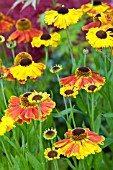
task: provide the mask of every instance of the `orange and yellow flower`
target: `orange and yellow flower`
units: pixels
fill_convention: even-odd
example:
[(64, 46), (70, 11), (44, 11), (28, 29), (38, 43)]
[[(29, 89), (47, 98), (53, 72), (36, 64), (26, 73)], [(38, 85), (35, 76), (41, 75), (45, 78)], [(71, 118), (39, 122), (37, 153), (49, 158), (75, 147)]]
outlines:
[(76, 98), (76, 96), (78, 93), (78, 88), (73, 86), (69, 86), (67, 85), (60, 88), (60, 94), (65, 97), (71, 97)]
[(105, 144), (102, 142), (106, 139), (102, 136), (98, 136), (95, 132), (90, 131), (88, 128), (76, 128), (71, 130), (69, 129), (65, 134), (66, 138), (55, 143), (54, 145), (56, 148), (60, 148), (60, 153), (65, 156), (69, 157), (74, 156), (76, 156), (77, 159), (83, 159), (89, 155), (92, 154), (98, 153), (102, 151), (103, 150), (99, 147), (99, 143), (101, 145)]
[(94, 48), (104, 48), (113, 47), (113, 32), (107, 31), (103, 28), (99, 27), (101, 28), (97, 28), (98, 27), (94, 28), (91, 28), (86, 35), (86, 38), (91, 46)]
[(87, 84), (82, 88), (85, 89), (87, 92), (94, 93), (98, 91), (102, 88), (102, 85), (97, 83), (93, 83), (91, 84)]
[(17, 30), (10, 35), (8, 39), (8, 41), (14, 41), (14, 40), (18, 43), (25, 42), (23, 43), (31, 42), (33, 38), (33, 37), (40, 36), (42, 33), (42, 31), (37, 29), (38, 28), (33, 28), (31, 23), (29, 19), (25, 18), (21, 18), (23, 19), (19, 19), (16, 23), (16, 28)]
[(56, 150), (55, 148), (51, 149), (52, 148), (47, 148), (46, 150), (45, 148), (44, 154), (46, 159), (50, 160), (48, 161), (56, 159), (60, 159), (60, 149), (58, 149)]
[(77, 21), (81, 18), (82, 14), (82, 11), (79, 9), (77, 10), (73, 8), (74, 9), (69, 9), (65, 7), (64, 6), (63, 4), (62, 7), (59, 8), (58, 11), (53, 10), (47, 11), (44, 13), (46, 14), (45, 18), (45, 22), (49, 25), (55, 24), (53, 25), (56, 27), (62, 29), (62, 28), (66, 29), (69, 25), (77, 23)]
[(32, 57), (29, 53), (25, 52), (20, 52), (22, 53), (17, 54), (15, 58), (14, 65), (10, 68), (10, 72), (16, 80), (17, 79), (21, 84), (25, 84), (28, 79), (30, 79), (34, 81), (38, 79), (43, 73), (43, 70), (47, 67), (42, 63), (36, 63), (34, 62)]
[(106, 3), (104, 3), (100, 1), (94, 1), (93, 6), (91, 3), (85, 4), (81, 6), (81, 10), (85, 13), (86, 13), (91, 16), (94, 16), (100, 12), (100, 13), (103, 12), (107, 12), (107, 10), (110, 10), (112, 8), (111, 5), (110, 5)]
[(79, 67), (81, 68), (77, 68), (74, 75), (69, 76), (65, 78), (62, 78), (60, 81), (60, 83), (64, 86), (68, 85), (70, 86), (74, 86), (78, 88), (79, 89), (83, 88), (84, 86), (84, 85), (88, 84), (97, 83), (103, 85), (105, 82), (105, 77), (101, 77), (99, 73), (95, 72), (93, 72), (87, 67)]
[(0, 33), (3, 33), (11, 31), (12, 28), (15, 22), (15, 21), (10, 18), (11, 17), (6, 16), (1, 13), (0, 14)]
[[(6, 109), (5, 112), (6, 115), (9, 116), (20, 124), (24, 122), (28, 123), (29, 124), (31, 120), (32, 119), (39, 120), (40, 118), (39, 119), (38, 106), (36, 104), (32, 103), (31, 104), (28, 100), (28, 96), (32, 94), (32, 92), (28, 92), (23, 94), (18, 97), (14, 96), (11, 97), (9, 101), (9, 109)], [(52, 111), (52, 110), (55, 106), (55, 102), (50, 99), (52, 98), (48, 97), (46, 100), (40, 103), (40, 110), (42, 122), (43, 121), (48, 118), (47, 117)]]

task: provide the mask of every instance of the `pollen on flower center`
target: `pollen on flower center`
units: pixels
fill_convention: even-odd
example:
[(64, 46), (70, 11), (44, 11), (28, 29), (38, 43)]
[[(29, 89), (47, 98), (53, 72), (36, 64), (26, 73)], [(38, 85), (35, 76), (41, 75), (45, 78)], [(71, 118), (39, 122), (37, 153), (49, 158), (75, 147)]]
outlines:
[(66, 8), (64, 7), (60, 7), (62, 8), (59, 8), (58, 13), (61, 14), (66, 14), (70, 11)]
[(90, 85), (88, 88), (88, 90), (94, 91), (94, 90), (98, 87), (94, 85)]
[(80, 128), (77, 128), (73, 130), (72, 133), (71, 138), (75, 140), (81, 140), (86, 138), (87, 134), (84, 129)]
[(32, 62), (33, 61), (28, 58), (24, 58), (20, 61), (20, 65), (23, 66), (27, 66), (31, 64)]
[(41, 100), (43, 97), (40, 95), (36, 95), (31, 99), (36, 101), (38, 100)]
[(19, 19), (16, 23), (16, 26), (17, 30), (29, 30), (31, 28), (31, 24), (30, 20), (26, 18), (21, 18), (23, 19)]
[(100, 5), (102, 5), (102, 2), (100, 1), (94, 1), (93, 5), (95, 6)]
[(101, 30), (97, 32), (96, 35), (98, 38), (103, 39), (107, 38), (107, 35), (105, 31)]
[(76, 70), (77, 77), (90, 77), (91, 75), (91, 70), (87, 67), (81, 67), (77, 69)]
[(53, 150), (49, 152), (48, 153), (48, 157), (51, 158), (57, 157), (58, 153), (54, 150)]
[(40, 39), (43, 40), (47, 40), (51, 39), (51, 35), (49, 34), (43, 34)]
[(34, 106), (31, 104), (30, 104), (27, 98), (27, 97), (22, 96), (20, 99), (21, 106), (24, 108), (26, 108), (30, 106)]
[(73, 94), (74, 91), (72, 90), (66, 90), (65, 93), (66, 95)]

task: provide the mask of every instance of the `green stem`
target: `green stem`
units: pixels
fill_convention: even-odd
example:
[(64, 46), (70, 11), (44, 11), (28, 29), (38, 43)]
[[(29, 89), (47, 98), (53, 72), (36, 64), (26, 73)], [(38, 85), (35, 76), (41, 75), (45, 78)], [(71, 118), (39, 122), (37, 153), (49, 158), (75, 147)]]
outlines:
[(28, 43), (24, 43), (25, 47), (25, 50), (28, 54)]
[(4, 91), (3, 80), (2, 79), (0, 80), (2, 93), (5, 106), (7, 109), (7, 104), (5, 95)]
[(4, 144), (2, 140), (1, 141), (2, 146), (7, 158), (9, 163), (12, 168), (13, 166), (13, 165), (9, 156), (7, 152), (7, 149), (6, 149)]
[(68, 28), (66, 28), (66, 34), (67, 36), (69, 49), (71, 57), (72, 65), (72, 67), (74, 62), (76, 64), (74, 65), (78, 65), (76, 63), (76, 61), (74, 61), (74, 59), (71, 46), (71, 42), (69, 37)]
[(91, 0), (91, 3), (93, 7), (94, 1), (95, 0)]
[(45, 64), (47, 68), (48, 58), (48, 49), (49, 48), (45, 47)]
[(92, 93), (91, 96), (91, 119), (92, 131), (94, 131), (94, 93)]
[(69, 102), (71, 110), (71, 118), (75, 129), (76, 126), (73, 114), (73, 106), (72, 108), (71, 98), (69, 98)]
[[(63, 95), (63, 99), (66, 111), (67, 120), (68, 122), (68, 110), (65, 97)], [(60, 81), (59, 74), (56, 73), (58, 82), (60, 87), (61, 87)]]
[(15, 55), (14, 48), (11, 49), (13, 60), (15, 59)]
[(105, 72), (105, 76), (107, 79), (107, 65), (106, 60), (107, 62), (106, 57), (105, 55), (104, 60), (104, 64)]
[(55, 170), (59, 170), (58, 164), (57, 160), (53, 160), (54, 165), (55, 169)]
[(42, 119), (40, 107), (40, 104), (38, 104), (38, 108), (39, 118), (40, 124), (39, 125), (40, 129), (39, 136), (40, 136), (39, 143), (39, 150), (41, 155), (40, 160), (41, 158), (42, 170), (45, 170), (45, 167), (43, 157), (43, 149), (44, 151), (43, 147), (42, 136)]
[(84, 54), (84, 67), (86, 67), (86, 56), (88, 55)]

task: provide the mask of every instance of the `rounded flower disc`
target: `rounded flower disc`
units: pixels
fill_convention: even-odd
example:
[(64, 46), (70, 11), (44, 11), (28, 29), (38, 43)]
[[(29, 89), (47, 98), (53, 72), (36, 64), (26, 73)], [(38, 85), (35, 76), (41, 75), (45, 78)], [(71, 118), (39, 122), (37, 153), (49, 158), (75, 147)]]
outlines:
[(113, 33), (112, 33), (108, 31), (108, 32), (102, 29), (103, 28), (99, 28), (95, 27), (97, 28), (91, 28), (86, 35), (86, 38), (91, 46), (94, 48), (104, 48), (113, 47), (113, 36), (112, 38), (113, 34)]
[(65, 97), (71, 97), (76, 98), (77, 93), (78, 95), (78, 90), (77, 92), (78, 88), (77, 87), (71, 86), (65, 85), (67, 86), (65, 86), (61, 88), (60, 89), (60, 94), (64, 96)]
[(93, 93), (99, 91), (102, 87), (103, 86), (97, 83), (93, 83), (91, 84), (87, 84), (82, 88), (84, 89), (88, 92)]
[(52, 129), (49, 129), (45, 131), (44, 130), (43, 137), (47, 140), (51, 140), (55, 138), (57, 134), (57, 133), (56, 129), (50, 128)]
[[(12, 96), (9, 101), (9, 109), (7, 109), (5, 110), (6, 116), (9, 116), (20, 124), (24, 122), (30, 123), (31, 119), (39, 120), (38, 106), (37, 105), (33, 103), (29, 103), (28, 98), (28, 96), (32, 94), (31, 92), (27, 92), (21, 95), (19, 96), (21, 97)], [(55, 102), (52, 101), (50, 97), (49, 96), (46, 100), (40, 103), (40, 111), (43, 122), (47, 117), (52, 111), (52, 110), (55, 106)]]
[(74, 9), (69, 9), (64, 7), (63, 5), (62, 7), (58, 9), (58, 11), (53, 10), (47, 11), (44, 13), (46, 14), (45, 18), (45, 22), (49, 25), (55, 24), (53, 25), (56, 27), (62, 29), (62, 28), (66, 29), (69, 25), (77, 23), (77, 22), (80, 18), (82, 16), (82, 12), (81, 10), (77, 10), (73, 8)]
[(8, 41), (14, 41), (14, 39), (17, 43), (24, 42), (24, 43), (31, 42), (33, 38), (33, 37), (40, 36), (42, 33), (42, 31), (32, 27), (32, 25), (29, 19), (25, 18), (21, 18), (23, 19), (19, 19), (16, 23), (16, 26), (17, 30), (15, 31), (9, 36)]
[(74, 128), (76, 129), (69, 130), (66, 133), (67, 138), (66, 138), (55, 143), (55, 147), (58, 148), (60, 148), (60, 153), (65, 156), (69, 157), (74, 156), (76, 156), (77, 159), (84, 159), (84, 157), (88, 156), (88, 155), (97, 153), (101, 152), (101, 149), (98, 144), (103, 145), (103, 141), (106, 139), (102, 136), (99, 136), (95, 133), (91, 131), (87, 128)]
[(105, 82), (105, 77), (102, 77), (98, 74), (100, 73), (94, 72), (93, 72), (87, 67), (79, 67), (81, 68), (77, 68), (74, 75), (69, 76), (61, 79), (60, 82), (63, 86), (69, 85), (70, 86), (74, 86), (78, 88), (79, 89), (83, 88), (86, 84), (99, 83), (97, 84), (103, 85)]
[(57, 150), (53, 148), (54, 149), (48, 148), (46, 150), (45, 148), (44, 154), (46, 159), (50, 160), (59, 159), (60, 157), (60, 149)]
[(14, 63), (16, 64), (14, 65), (10, 68), (10, 72), (13, 76), (15, 78), (22, 84), (25, 84), (28, 78), (34, 81), (35, 80), (36, 80), (43, 74), (43, 70), (46, 68), (45, 64), (41, 63), (36, 63), (33, 61), (32, 60), (32, 56), (29, 54), (25, 52), (21, 52), (23, 53), (19, 53), (16, 57)]
[(38, 48), (42, 45), (46, 46), (46, 47), (48, 46), (57, 47), (58, 45), (57, 41), (61, 40), (60, 39), (60, 34), (59, 34), (56, 32), (49, 34), (43, 34), (38, 37), (34, 37), (32, 42), (31, 43), (32, 47), (37, 47)]
[(46, 100), (47, 100), (47, 98), (51, 95), (46, 93), (47, 92), (41, 93), (43, 92), (37, 92), (35, 91), (31, 93), (28, 97), (28, 99), (29, 103), (33, 104), (37, 104), (42, 102)]

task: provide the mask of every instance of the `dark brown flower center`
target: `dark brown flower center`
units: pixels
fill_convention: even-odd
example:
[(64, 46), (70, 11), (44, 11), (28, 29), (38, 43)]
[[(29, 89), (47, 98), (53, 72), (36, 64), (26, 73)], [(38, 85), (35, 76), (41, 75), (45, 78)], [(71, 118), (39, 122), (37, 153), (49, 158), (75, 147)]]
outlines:
[(31, 28), (31, 24), (30, 20), (26, 18), (21, 18), (23, 19), (19, 19), (16, 24), (17, 31), (18, 30), (29, 30)]
[(95, 6), (102, 5), (102, 2), (100, 1), (94, 1), (93, 5)]
[(28, 58), (24, 58), (20, 61), (20, 65), (23, 66), (27, 66), (31, 64), (32, 62), (33, 61)]
[(58, 12), (59, 14), (63, 14), (63, 15), (68, 13), (70, 11), (66, 8), (64, 7), (60, 7), (62, 8), (59, 8)]
[(87, 135), (84, 129), (80, 128), (77, 128), (73, 130), (72, 133), (71, 138), (75, 140), (80, 140), (85, 139)]
[(47, 136), (54, 136), (55, 132), (51, 130), (48, 130), (46, 133)]
[(101, 17), (101, 14), (99, 12), (98, 15), (97, 13), (95, 17)]
[(52, 69), (56, 71), (56, 70), (61, 69), (57, 66), (54, 66)]
[(22, 96), (25, 97), (27, 97), (32, 93), (30, 92), (26, 93)]
[[(113, 28), (109, 28), (109, 29), (106, 30), (109, 31), (113, 33)], [(111, 35), (109, 36), (113, 37), (113, 35)]]
[(91, 70), (87, 67), (81, 67), (77, 69), (76, 68), (76, 73), (77, 77), (90, 77), (91, 75)]
[(57, 151), (53, 150), (49, 152), (48, 153), (48, 157), (51, 158), (57, 157), (58, 154)]
[(36, 101), (38, 100), (41, 100), (43, 97), (40, 95), (36, 95), (31, 99)]
[(47, 40), (51, 39), (51, 35), (49, 34), (43, 34), (40, 39), (43, 40)]
[(103, 39), (107, 38), (107, 35), (105, 31), (101, 30), (97, 32), (96, 35), (98, 38)]
[(29, 102), (26, 96), (22, 96), (21, 98), (20, 96), (20, 102), (22, 107), (27, 108), (30, 106), (31, 107), (35, 106), (34, 105), (29, 103)]
[(94, 90), (98, 87), (94, 85), (90, 85), (88, 88), (88, 90), (94, 91)]
[(65, 93), (67, 95), (73, 94), (74, 91), (72, 90), (66, 90)]

